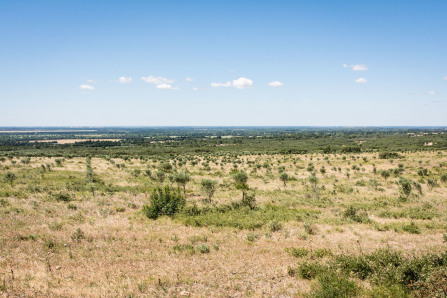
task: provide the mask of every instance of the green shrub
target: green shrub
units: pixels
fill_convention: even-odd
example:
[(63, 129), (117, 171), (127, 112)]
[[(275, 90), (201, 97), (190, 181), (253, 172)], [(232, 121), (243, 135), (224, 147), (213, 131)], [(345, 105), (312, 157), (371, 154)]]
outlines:
[(304, 224), (304, 228), (306, 233), (310, 235), (316, 235), (317, 233), (317, 229), (316, 227), (313, 223), (307, 222), (305, 223)]
[(421, 233), (420, 229), (416, 223), (412, 222), (410, 224), (406, 225), (403, 226), (402, 229), (407, 232), (413, 234), (419, 234)]
[(259, 235), (252, 232), (251, 232), (249, 233), (248, 233), (246, 237), (247, 241), (252, 242), (256, 241), (259, 237)]
[(404, 196), (407, 197), (411, 194), (412, 190), (412, 181), (408, 179), (401, 177), (399, 180), (398, 184), (400, 193)]
[(343, 215), (344, 217), (352, 220), (359, 223), (369, 223), (370, 221), (366, 212), (359, 212), (359, 208), (356, 207), (351, 205), (344, 211)]
[(296, 248), (294, 247), (290, 247), (292, 248), (288, 248), (285, 250), (293, 256), (299, 258), (307, 256), (309, 254), (309, 250), (308, 249), (304, 247), (300, 247)]
[(401, 157), (398, 153), (394, 152), (382, 152), (380, 153), (379, 154), (379, 158), (382, 159), (386, 159), (401, 158)]
[(184, 197), (177, 191), (172, 189), (168, 186), (164, 188), (155, 188), (152, 192), (149, 199), (149, 203), (143, 206), (143, 212), (148, 218), (155, 219), (163, 215), (173, 216), (173, 215), (182, 210), (186, 202)]
[(8, 183), (12, 186), (14, 181), (17, 179), (16, 174), (15, 176), (14, 172), (9, 171), (4, 175), (3, 180), (4, 182)]
[(447, 173), (445, 173), (440, 176), (440, 181), (444, 183), (446, 183), (447, 181)]
[(198, 251), (203, 254), (208, 253), (210, 253), (210, 249), (208, 245), (201, 243), (202, 244), (198, 244), (196, 248), (197, 248)]
[(410, 289), (414, 290), (414, 296), (419, 297), (447, 297), (447, 268), (442, 268), (431, 273), (425, 281), (416, 282), (410, 285)]
[(283, 228), (282, 224), (274, 220), (273, 220), (268, 223), (268, 229), (270, 232), (274, 232), (279, 231)]
[(83, 231), (79, 228), (77, 228), (77, 230), (71, 235), (71, 239), (74, 241), (78, 242), (78, 243), (83, 239), (85, 238), (85, 235)]
[(317, 258), (323, 258), (327, 256), (328, 257), (334, 256), (331, 250), (326, 248), (318, 248), (314, 250), (312, 254)]
[(339, 274), (333, 270), (328, 270), (322, 272), (318, 277), (318, 284), (310, 294), (311, 297), (319, 297), (324, 298), (329, 297), (333, 298), (340, 297), (354, 297), (359, 293), (360, 289), (354, 282), (348, 279), (348, 277)]
[(193, 246), (189, 244), (178, 244), (173, 247), (174, 252), (186, 252), (188, 254), (194, 254), (195, 252), (194, 246)]
[(243, 197), (241, 204), (243, 207), (247, 207), (253, 210), (254, 209), (256, 208), (256, 200), (255, 193), (253, 192), (247, 192)]
[(69, 193), (65, 192), (62, 192), (58, 193), (54, 195), (54, 199), (59, 202), (70, 202), (72, 199), (71, 195)]
[(312, 279), (316, 277), (327, 269), (327, 266), (321, 264), (317, 262), (307, 261), (300, 264), (297, 269), (298, 275), (303, 278), (308, 279)]

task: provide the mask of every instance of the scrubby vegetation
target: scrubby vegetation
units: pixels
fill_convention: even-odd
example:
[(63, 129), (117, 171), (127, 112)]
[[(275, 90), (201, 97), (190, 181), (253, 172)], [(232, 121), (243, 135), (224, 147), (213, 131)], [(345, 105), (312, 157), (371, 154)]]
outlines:
[(217, 296), (402, 297), (444, 297), (446, 293), (447, 251), (447, 168), (446, 135), (442, 129), (378, 129), (248, 128), (120, 129), (95, 130), (95, 138), (119, 139), (119, 142), (86, 142), (66, 144), (34, 142), (55, 139), (90, 139), (93, 132), (24, 133), (0, 134), (0, 294), (16, 296)]

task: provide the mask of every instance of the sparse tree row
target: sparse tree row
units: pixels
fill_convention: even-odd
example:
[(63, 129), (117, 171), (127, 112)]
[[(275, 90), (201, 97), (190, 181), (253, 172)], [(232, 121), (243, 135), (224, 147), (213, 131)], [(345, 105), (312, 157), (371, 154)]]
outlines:
[[(198, 131), (192, 131), (187, 128), (183, 129), (173, 129), (130, 128), (126, 130), (100, 129), (94, 132), (86, 132), (82, 137), (70, 132), (51, 135), (41, 132), (35, 132), (11, 134), (0, 134), (0, 156), (36, 157), (40, 156), (55, 157), (85, 156), (100, 157), (110, 156), (114, 158), (147, 156), (203, 153), (224, 154), (228, 152), (250, 154), (307, 154), (311, 153), (334, 154), (351, 154), (379, 152), (388, 158), (392, 158), (393, 154), (423, 151), (433, 152), (447, 148), (447, 135), (444, 129), (440, 128), (427, 129), (377, 128), (366, 129), (302, 128), (254, 128), (234, 131), (230, 129), (209, 128)], [(95, 135), (104, 134), (104, 140), (90, 141), (89, 134)], [(58, 143), (65, 140), (77, 141), (72, 143)], [(175, 138), (162, 133), (175, 133)], [(52, 142), (47, 138), (55, 138)]]

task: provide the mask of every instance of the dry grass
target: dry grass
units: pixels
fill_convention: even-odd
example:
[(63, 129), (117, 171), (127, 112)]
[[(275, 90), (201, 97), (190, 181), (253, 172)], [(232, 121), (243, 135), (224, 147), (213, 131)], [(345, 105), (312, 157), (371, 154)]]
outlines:
[[(386, 179), (372, 173), (374, 163), (378, 171), (397, 167), (398, 162), (405, 165), (404, 176), (417, 181), (416, 171), (421, 166), (435, 172), (440, 163), (447, 161), (445, 155), (427, 152), (407, 154), (403, 160), (390, 161), (377, 159), (374, 154), (355, 155), (344, 160), (341, 155), (327, 155), (328, 161), (321, 155), (291, 156), (243, 156), (239, 158), (261, 164), (269, 160), (273, 165), (270, 172), (261, 167), (256, 174), (246, 162), (237, 165), (249, 173), (249, 186), (256, 190), (259, 207), (268, 203), (320, 211), (319, 217), (312, 219), (317, 234), (311, 236), (305, 232), (305, 220), (299, 219), (283, 223), (281, 231), (270, 232), (267, 226), (252, 231), (229, 228), (205, 227), (200, 228), (185, 226), (180, 220), (164, 217), (151, 221), (141, 213), (141, 208), (146, 201), (146, 193), (131, 190), (144, 184), (151, 188), (158, 183), (142, 175), (135, 177), (131, 174), (132, 170), (158, 167), (159, 162), (115, 159), (114, 163), (124, 163), (126, 168), (118, 168), (104, 159), (92, 158), (93, 171), (106, 183), (129, 188), (110, 194), (101, 191), (94, 195), (84, 191), (74, 193), (74, 200), (68, 203), (55, 201), (45, 192), (28, 192), (26, 196), (12, 194), (4, 198), (0, 210), (0, 293), (30, 296), (204, 296), (219, 297), (262, 296), (298, 296), (310, 290), (309, 281), (289, 276), (286, 269), (298, 261), (285, 251), (288, 247), (326, 248), (337, 254), (355, 254), (372, 251), (381, 247), (391, 247), (409, 254), (443, 250), (442, 235), (445, 231), (447, 189), (443, 183), (431, 190), (423, 183), (423, 195), (410, 198), (407, 202), (400, 202), (396, 177)], [(230, 173), (233, 164), (220, 165), (220, 159), (217, 164), (210, 162), (211, 171), (204, 170), (201, 164), (182, 166), (190, 172), (193, 179), (187, 186), (188, 200), (201, 204), (200, 178), (212, 178), (224, 185), (219, 188), (213, 200), (220, 204), (239, 200), (241, 195), (231, 184)], [(1, 175), (8, 170), (16, 172), (19, 178), (11, 190), (25, 190), (30, 182), (20, 175), (33, 168), (35, 172), (31, 179), (41, 179), (38, 173), (40, 164), (54, 163), (54, 159), (32, 158), (30, 165), (14, 164), (7, 160), (1, 165)], [(61, 175), (84, 175), (85, 161), (82, 157), (64, 160), (62, 166), (41, 175), (50, 177)], [(435, 215), (432, 219), (388, 218), (381, 216), (384, 211), (426, 210), (429, 206)], [(367, 210), (371, 223), (358, 223), (344, 219), (342, 213), (352, 203)], [(321, 198), (315, 198), (309, 187), (307, 167), (310, 161), (314, 164), (321, 189)], [(284, 166), (288, 175), (297, 179), (284, 186), (278, 177), (277, 166)], [(399, 226), (414, 222), (421, 228), (421, 234), (413, 234), (402, 231)], [(377, 179), (381, 192), (357, 182)], [(331, 193), (335, 185), (351, 186), (353, 191)], [(196, 246), (202, 243), (209, 247), (210, 253), (200, 253)], [(324, 164), (327, 174), (322, 174), (318, 171)], [(354, 164), (360, 166), (360, 171), (351, 170)], [(254, 241), (247, 240), (250, 233)], [(333, 166), (342, 170), (332, 171)], [(79, 228), (83, 235), (75, 233)], [(351, 175), (346, 177), (348, 167)]]

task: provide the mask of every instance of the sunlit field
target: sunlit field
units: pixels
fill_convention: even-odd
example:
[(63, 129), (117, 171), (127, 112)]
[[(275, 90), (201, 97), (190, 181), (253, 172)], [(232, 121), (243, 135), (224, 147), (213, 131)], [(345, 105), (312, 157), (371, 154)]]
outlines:
[(0, 160), (0, 293), (5, 295), (98, 296), (206, 296), (238, 297), (245, 296), (363, 296), (386, 297), (424, 296), (445, 293), (447, 257), (446, 249), (447, 233), (447, 152), (440, 150), (415, 152), (382, 152), (336, 153), (310, 152), (303, 154), (260, 153), (254, 154), (231, 152), (128, 156), (71, 156), (49, 157), (4, 155)]

